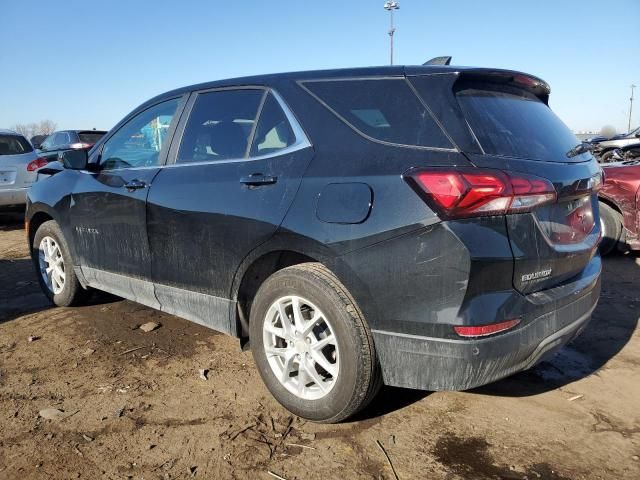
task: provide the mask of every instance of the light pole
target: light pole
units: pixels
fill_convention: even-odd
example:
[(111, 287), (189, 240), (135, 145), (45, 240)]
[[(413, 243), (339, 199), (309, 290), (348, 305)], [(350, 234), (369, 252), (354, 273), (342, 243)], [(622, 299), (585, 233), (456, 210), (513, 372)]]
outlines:
[(634, 94), (634, 90), (636, 87), (635, 83), (630, 86), (631, 90), (630, 105), (629, 113), (628, 126), (628, 130), (626, 131), (630, 132), (631, 130), (632, 110), (633, 106)]
[(390, 39), (390, 65), (393, 65), (393, 41), (395, 30), (393, 19), (393, 11), (400, 8), (399, 2), (395, 1), (385, 1), (384, 8), (390, 12), (390, 28), (388, 32)]

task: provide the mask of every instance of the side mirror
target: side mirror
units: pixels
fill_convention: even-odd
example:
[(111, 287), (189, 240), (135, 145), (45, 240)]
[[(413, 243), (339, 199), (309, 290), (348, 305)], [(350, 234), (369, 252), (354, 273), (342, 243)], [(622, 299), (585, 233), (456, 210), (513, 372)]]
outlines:
[(62, 152), (58, 155), (59, 162), (60, 160), (65, 168), (69, 169), (78, 170), (83, 170), (87, 168), (88, 160), (88, 155), (87, 151), (83, 149), (84, 150), (70, 150)]
[(640, 138), (640, 133), (636, 133), (635, 136), (636, 138)]

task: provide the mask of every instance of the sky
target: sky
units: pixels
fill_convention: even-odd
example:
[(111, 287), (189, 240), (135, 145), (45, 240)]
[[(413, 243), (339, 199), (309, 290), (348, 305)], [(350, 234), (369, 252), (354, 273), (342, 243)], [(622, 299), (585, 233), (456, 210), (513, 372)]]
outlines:
[[(167, 90), (196, 83), (239, 76), (298, 70), (383, 65), (389, 62), (389, 13), (383, 9), (384, 0), (305, 1), (211, 0), (115, 0), (90, 2), (74, 0), (0, 0), (0, 128), (47, 119), (55, 121), (60, 129), (108, 129), (139, 104)], [(537, 0), (400, 0), (400, 9), (395, 14), (395, 64), (420, 64), (435, 56), (452, 55), (454, 64), (513, 69), (535, 74), (552, 85), (550, 105), (573, 131), (598, 131), (605, 125), (613, 125), (618, 132), (626, 131), (629, 111), (630, 84), (638, 85), (631, 127), (640, 125), (640, 0)]]

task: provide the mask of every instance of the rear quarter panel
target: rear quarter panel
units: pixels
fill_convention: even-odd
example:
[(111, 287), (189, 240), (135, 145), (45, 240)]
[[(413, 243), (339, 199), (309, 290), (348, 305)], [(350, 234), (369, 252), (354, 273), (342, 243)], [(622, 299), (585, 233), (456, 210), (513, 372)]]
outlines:
[[(294, 82), (274, 86), (283, 96), (300, 121), (315, 150), (315, 154), (304, 176), (298, 193), (276, 236), (303, 254), (316, 258), (330, 268), (354, 296), (373, 328), (379, 328), (388, 322), (399, 321), (398, 315), (408, 309), (399, 308), (406, 300), (424, 296), (425, 302), (437, 296), (443, 308), (435, 308), (440, 312), (460, 305), (466, 286), (464, 282), (469, 262), (468, 255), (452, 233), (440, 224), (440, 220), (403, 179), (403, 174), (413, 167), (441, 165), (469, 165), (469, 161), (453, 148), (449, 151), (393, 146), (373, 142), (355, 132)], [(365, 216), (361, 204), (350, 205), (337, 199), (341, 209), (330, 216), (324, 207), (322, 196), (336, 189), (337, 185), (344, 186), (340, 193), (343, 198), (371, 200), (370, 211)], [(414, 322), (416, 311), (409, 311), (405, 317), (407, 321)], [(426, 320), (426, 312), (420, 312), (419, 319)], [(370, 189), (371, 195), (365, 195), (365, 186)], [(455, 262), (448, 261), (453, 256), (459, 259)], [(459, 267), (459, 275), (451, 273)]]

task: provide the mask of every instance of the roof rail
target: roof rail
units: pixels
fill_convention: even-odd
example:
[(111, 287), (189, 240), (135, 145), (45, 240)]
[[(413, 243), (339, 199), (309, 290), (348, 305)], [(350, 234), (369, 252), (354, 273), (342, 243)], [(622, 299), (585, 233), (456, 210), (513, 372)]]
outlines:
[(424, 63), (423, 64), (424, 66), (429, 65), (450, 65), (452, 58), (451, 56), (442, 56), (438, 57), (435, 57), (431, 59)]

